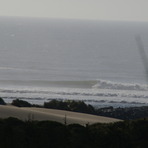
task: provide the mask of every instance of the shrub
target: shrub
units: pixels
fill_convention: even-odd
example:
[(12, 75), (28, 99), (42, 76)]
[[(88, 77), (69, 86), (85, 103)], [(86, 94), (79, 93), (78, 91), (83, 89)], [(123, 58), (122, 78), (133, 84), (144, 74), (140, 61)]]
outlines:
[(13, 100), (12, 105), (19, 107), (31, 107), (31, 104), (26, 101), (21, 100), (17, 99), (15, 100)]
[(0, 105), (6, 105), (6, 104), (2, 98), (0, 98)]
[(44, 105), (45, 108), (57, 109), (64, 110), (72, 111), (76, 112), (89, 113), (94, 114), (95, 112), (94, 108), (90, 105), (85, 104), (83, 101), (76, 101), (72, 100), (71, 102), (71, 100), (63, 101), (56, 100), (52, 100), (49, 102), (45, 102)]
[(68, 110), (67, 103), (62, 101), (54, 100), (49, 101), (51, 102), (45, 102), (44, 105), (45, 108), (57, 109), (64, 110)]

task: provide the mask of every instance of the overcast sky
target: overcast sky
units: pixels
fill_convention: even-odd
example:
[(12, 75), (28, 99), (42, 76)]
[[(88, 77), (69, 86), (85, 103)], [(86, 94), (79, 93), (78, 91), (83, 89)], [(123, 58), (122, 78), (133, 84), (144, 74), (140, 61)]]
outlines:
[(148, 21), (148, 0), (0, 0), (0, 16), (12, 16), (39, 17), (60, 18), (67, 18), (84, 19), (88, 19), (107, 20), (120, 20), (125, 21), (123, 20), (138, 21)]

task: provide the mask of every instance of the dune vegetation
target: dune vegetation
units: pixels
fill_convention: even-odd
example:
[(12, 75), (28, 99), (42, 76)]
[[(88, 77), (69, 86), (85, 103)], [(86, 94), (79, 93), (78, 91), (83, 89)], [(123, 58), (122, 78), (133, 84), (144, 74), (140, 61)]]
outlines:
[[(65, 121), (63, 118), (63, 123), (47, 120), (43, 120), (39, 121), (29, 117), (25, 120), (21, 120), (17, 118), (12, 117), (0, 119), (0, 137), (1, 141), (0, 143), (0, 147), (5, 148), (36, 148), (42, 148), (40, 147), (49, 148), (92, 148), (143, 148), (147, 147), (148, 143), (148, 119), (144, 118), (136, 120), (129, 120), (104, 123), (85, 124), (85, 125), (73, 123), (67, 125), (67, 119), (65, 115)], [(83, 102), (76, 102), (72, 101), (62, 102), (54, 100), (44, 104), (44, 108), (56, 108), (68, 110), (79, 111), (79, 106), (84, 112), (95, 111), (90, 105), (87, 105)], [(35, 111), (41, 108), (34, 108), (35, 105), (31, 105), (31, 104), (25, 101), (21, 100), (13, 100), (12, 104), (19, 107), (16, 111), (28, 111), (29, 108)], [(5, 105), (5, 103), (1, 97), (0, 103), (2, 101), (1, 105)], [(42, 109), (42, 113), (46, 111), (51, 109)], [(15, 106), (11, 108), (16, 108)]]
[(97, 124), (82, 126), (78, 124), (72, 124), (68, 125), (50, 121), (36, 121), (28, 120), (24, 121), (13, 118), (9, 118), (5, 119), (0, 119), (0, 137), (1, 141), (0, 143), (0, 147), (4, 148), (8, 148), (12, 147), (17, 148), (42, 148), (40, 147), (49, 148), (87, 148), (146, 148), (148, 144), (148, 120), (126, 121), (107, 124), (100, 124), (102, 123)]

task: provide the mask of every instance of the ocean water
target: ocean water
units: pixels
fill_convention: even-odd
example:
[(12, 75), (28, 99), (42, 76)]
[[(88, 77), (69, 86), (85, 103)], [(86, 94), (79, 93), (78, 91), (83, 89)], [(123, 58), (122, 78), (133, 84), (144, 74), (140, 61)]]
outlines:
[(78, 20), (37, 19), (33, 18), (12, 18), (0, 17), (0, 95), (6, 102), (11, 103), (13, 99), (19, 98), (34, 104), (42, 104), (53, 99), (64, 100), (82, 100), (96, 107), (102, 107), (111, 106), (118, 107), (141, 106), (148, 105), (148, 97), (147, 74), (135, 40), (135, 36), (140, 35), (145, 49), (146, 55), (148, 55), (148, 23), (140, 22), (122, 22)]

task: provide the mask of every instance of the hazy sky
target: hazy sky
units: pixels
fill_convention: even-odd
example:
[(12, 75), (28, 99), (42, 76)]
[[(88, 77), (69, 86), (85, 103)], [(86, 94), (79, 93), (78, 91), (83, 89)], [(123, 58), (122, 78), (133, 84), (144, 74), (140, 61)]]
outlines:
[(61, 18), (67, 18), (86, 19), (109, 20), (121, 20), (142, 21), (148, 21), (148, 0), (0, 0), (0, 16), (19, 16), (40, 17)]

